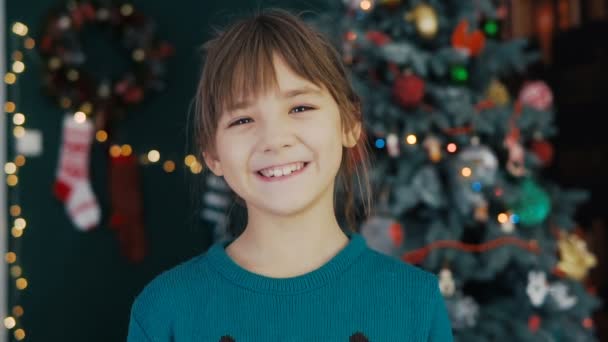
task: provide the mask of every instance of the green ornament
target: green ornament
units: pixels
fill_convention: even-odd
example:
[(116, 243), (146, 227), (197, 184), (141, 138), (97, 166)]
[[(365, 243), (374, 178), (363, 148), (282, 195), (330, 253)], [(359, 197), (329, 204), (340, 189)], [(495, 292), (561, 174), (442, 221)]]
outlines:
[(530, 178), (525, 178), (520, 185), (520, 195), (517, 201), (512, 204), (512, 210), (519, 218), (519, 222), (523, 225), (530, 226), (538, 224), (543, 222), (549, 214), (551, 207), (551, 203), (549, 195), (533, 180)]
[(459, 82), (465, 82), (468, 80), (469, 76), (468, 70), (465, 67), (461, 66), (453, 66), (451, 70), (451, 75), (453, 80)]
[(498, 32), (498, 25), (496, 21), (492, 20), (488, 20), (484, 25), (484, 30), (487, 35), (491, 37), (495, 37)]

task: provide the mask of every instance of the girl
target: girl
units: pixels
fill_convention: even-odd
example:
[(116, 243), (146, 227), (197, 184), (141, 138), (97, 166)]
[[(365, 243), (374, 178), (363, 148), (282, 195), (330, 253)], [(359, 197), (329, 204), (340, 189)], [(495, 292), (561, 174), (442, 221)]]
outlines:
[[(452, 341), (452, 335), (445, 305), (434, 275), (370, 249), (353, 226), (353, 178), (357, 179), (358, 188), (368, 196), (367, 157), (359, 99), (351, 87), (339, 55), (328, 40), (308, 26), (300, 18), (282, 10), (270, 9), (237, 22), (205, 45), (207, 55), (196, 98), (198, 141), (207, 169), (224, 179), (247, 208), (247, 224), (238, 237), (213, 244), (206, 252), (162, 273), (146, 286), (133, 302), (127, 341), (264, 341)], [(343, 229), (337, 221), (335, 211), (337, 187), (348, 197), (342, 204), (350, 225)]]

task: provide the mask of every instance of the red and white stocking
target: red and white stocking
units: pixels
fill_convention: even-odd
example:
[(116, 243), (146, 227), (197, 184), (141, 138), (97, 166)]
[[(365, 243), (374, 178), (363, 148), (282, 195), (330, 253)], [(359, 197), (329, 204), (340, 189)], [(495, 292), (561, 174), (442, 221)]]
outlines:
[(86, 231), (91, 230), (99, 224), (101, 217), (101, 210), (92, 189), (89, 178), (89, 164), (90, 148), (94, 134), (94, 125), (89, 119), (81, 123), (76, 121), (73, 115), (67, 114), (63, 117), (62, 134), (62, 142), (60, 148), (60, 157), (56, 175), (56, 179), (53, 185), (53, 192), (56, 198), (64, 203), (68, 215), (73, 223), (79, 230)]

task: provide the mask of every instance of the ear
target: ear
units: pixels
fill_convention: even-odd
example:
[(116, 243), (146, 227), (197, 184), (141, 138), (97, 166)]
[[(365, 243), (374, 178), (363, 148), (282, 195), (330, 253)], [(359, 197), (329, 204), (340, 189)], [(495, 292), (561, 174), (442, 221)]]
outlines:
[(361, 123), (360, 121), (351, 125), (350, 129), (346, 128), (343, 132), (343, 136), (342, 141), (343, 146), (350, 148), (354, 147), (357, 143), (359, 139), (361, 132)]
[(221, 164), (219, 160), (214, 153), (204, 152), (203, 153), (203, 157), (204, 161), (207, 166), (216, 176), (222, 176), (223, 174)]

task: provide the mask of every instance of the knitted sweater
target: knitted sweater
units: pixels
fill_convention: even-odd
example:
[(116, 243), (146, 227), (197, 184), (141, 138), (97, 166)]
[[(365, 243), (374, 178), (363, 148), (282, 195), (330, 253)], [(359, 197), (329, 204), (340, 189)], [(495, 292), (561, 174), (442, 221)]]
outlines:
[(162, 273), (144, 287), (132, 303), (127, 342), (184, 342), (189, 341), (216, 342), (268, 342), (353, 341), (394, 342), (419, 341), (450, 342), (453, 338), (445, 304), (439, 289), (436, 276), (399, 260), (370, 249), (361, 234), (348, 232), (349, 243), (326, 263), (309, 273), (289, 278), (274, 278), (251, 272), (238, 265), (225, 251), (225, 247), (233, 240), (216, 242), (205, 252)]

